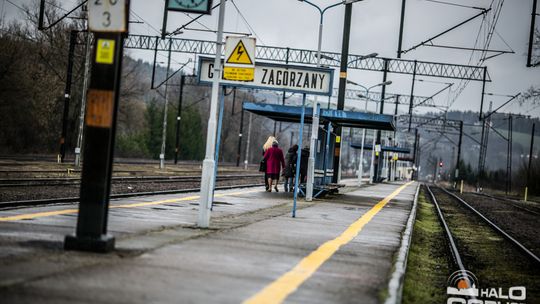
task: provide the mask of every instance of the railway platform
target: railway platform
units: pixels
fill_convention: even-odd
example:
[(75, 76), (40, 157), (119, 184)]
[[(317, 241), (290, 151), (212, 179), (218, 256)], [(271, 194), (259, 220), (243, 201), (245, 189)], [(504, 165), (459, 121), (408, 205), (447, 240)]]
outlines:
[(291, 217), (292, 193), (266, 193), (262, 187), (216, 191), (210, 229), (197, 229), (198, 193), (166, 195), (111, 200), (108, 231), (116, 237), (116, 251), (106, 254), (63, 251), (64, 236), (73, 233), (76, 224), (77, 206), (67, 204), (0, 211), (0, 293), (4, 303), (216, 303), (379, 303), (383, 301), (404, 230), (411, 210), (418, 183), (388, 183), (358, 187), (352, 182), (347, 182), (340, 194), (309, 202), (299, 201), (296, 219)]

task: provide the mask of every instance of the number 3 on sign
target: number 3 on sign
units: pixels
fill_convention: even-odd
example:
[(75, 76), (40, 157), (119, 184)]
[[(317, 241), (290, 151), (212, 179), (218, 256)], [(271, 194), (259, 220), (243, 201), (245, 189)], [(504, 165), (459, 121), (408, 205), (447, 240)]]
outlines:
[(127, 32), (126, 7), (126, 0), (89, 0), (89, 27), (92, 32)]

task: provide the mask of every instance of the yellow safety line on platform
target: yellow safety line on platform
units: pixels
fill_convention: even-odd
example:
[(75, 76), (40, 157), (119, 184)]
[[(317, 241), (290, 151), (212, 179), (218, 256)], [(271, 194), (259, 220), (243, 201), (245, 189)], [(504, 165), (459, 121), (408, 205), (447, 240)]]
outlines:
[[(65, 209), (63, 210), (53, 211), (23, 214), (5, 217), (0, 217), (0, 222), (15, 221), (31, 219), (58, 215), (71, 214), (77, 213), (79, 209)], [(110, 209), (123, 208), (132, 208), (148, 206), (163, 204), (180, 202), (185, 201), (191, 201), (200, 198), (200, 196), (190, 196), (181, 198), (164, 200), (149, 202), (132, 203), (128, 204), (116, 205), (112, 205), (109, 207)], [(228, 193), (216, 194), (215, 193), (214, 197), (232, 196), (261, 191), (259, 190), (252, 190), (248, 191)]]
[(366, 224), (392, 199), (413, 182), (410, 182), (401, 186), (374, 206), (360, 218), (349, 226), (341, 235), (332, 240), (328, 241), (312, 252), (295, 266), (294, 268), (280, 277), (255, 295), (243, 302), (244, 304), (265, 303), (281, 303), (302, 284), (315, 273), (316, 270), (326, 261), (333, 256), (341, 246), (345, 245), (355, 238)]

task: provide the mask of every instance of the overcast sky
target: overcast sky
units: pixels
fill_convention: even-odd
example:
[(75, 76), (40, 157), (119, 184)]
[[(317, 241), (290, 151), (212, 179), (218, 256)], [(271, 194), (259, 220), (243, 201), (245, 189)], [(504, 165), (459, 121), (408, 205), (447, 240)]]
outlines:
[[(230, 1), (226, 5), (225, 31), (256, 33), (258, 45), (316, 49), (319, 14), (313, 7), (296, 0), (234, 0), (237, 6), (253, 30), (248, 27)], [(497, 94), (512, 95), (525, 90), (531, 86), (540, 86), (540, 68), (525, 68), (532, 0), (506, 0), (503, 6), (490, 49), (508, 50), (507, 43), (515, 53), (502, 55), (485, 62), (493, 82), (487, 85), (486, 91)], [(350, 54), (367, 54), (375, 52), (381, 56), (396, 58), (401, 0), (364, 0), (353, 5), (353, 17), (350, 46)], [(403, 47), (406, 49), (478, 13), (479, 10), (430, 2), (424, 0), (407, 0)], [(137, 19), (146, 23), (131, 25), (131, 33), (157, 35), (162, 26), (163, 0), (132, 0), (132, 19)], [(341, 51), (344, 9), (343, 5), (330, 9), (324, 16), (323, 50), (337, 52)], [(447, 63), (468, 64), (470, 52), (427, 47), (422, 47), (403, 55), (403, 58)], [(435, 40), (435, 44), (468, 47), (473, 47), (482, 19), (478, 19)], [(481, 82), (471, 82), (453, 105), (452, 109), (478, 111), (481, 93)], [(354, 70), (349, 70), (349, 79), (367, 86), (382, 82), (382, 73)], [(388, 74), (393, 83), (386, 91), (391, 93), (410, 94), (411, 75)], [(416, 82), (415, 95), (429, 96), (444, 87), (442, 83)], [(529, 104), (521, 107), (515, 104), (504, 108), (502, 112), (525, 113), (540, 117), (540, 108)], [(190, 17), (183, 13), (171, 12), (167, 28), (169, 32), (189, 21)], [(17, 8), (5, 0), (0, 0), (0, 12), (7, 18), (23, 18)], [(502, 0), (443, 0), (451, 3), (467, 5), (488, 8), (492, 2), (497, 5)], [(210, 16), (205, 16), (190, 28), (216, 29), (217, 10)], [(208, 40), (215, 40), (215, 34), (196, 31), (186, 31), (178, 37)], [(153, 52), (128, 50), (131, 56), (151, 61)], [(507, 97), (486, 96), (486, 103), (493, 100), (494, 108), (506, 101)], [(449, 96), (446, 92), (437, 98), (437, 104), (447, 104)], [(78, 0), (60, 0), (65, 8), (73, 7)], [(339, 1), (312, 0), (316, 4), (323, 7)], [(177, 53), (174, 58), (174, 62), (185, 62), (188, 57)], [(426, 80), (438, 82), (457, 82), (453, 80), (421, 77)], [(17, 4), (37, 3), (37, 0), (9, 0)], [(166, 60), (161, 54), (159, 61)], [(408, 110), (403, 108), (400, 112)]]

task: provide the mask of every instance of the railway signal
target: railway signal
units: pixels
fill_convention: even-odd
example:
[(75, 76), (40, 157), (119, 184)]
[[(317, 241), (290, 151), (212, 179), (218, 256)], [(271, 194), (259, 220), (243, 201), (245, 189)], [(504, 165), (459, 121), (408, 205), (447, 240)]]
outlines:
[(66, 250), (78, 250), (98, 252), (107, 252), (114, 249), (114, 237), (107, 234), (107, 228), (110, 190), (117, 114), (120, 86), (124, 39), (128, 28), (129, 0), (89, 1), (89, 20), (90, 30), (95, 32), (93, 61), (90, 83), (87, 93), (87, 107), (85, 119), (86, 137), (84, 148), (85, 159), (83, 163), (79, 210), (76, 231), (76, 235), (66, 235), (64, 246)]

